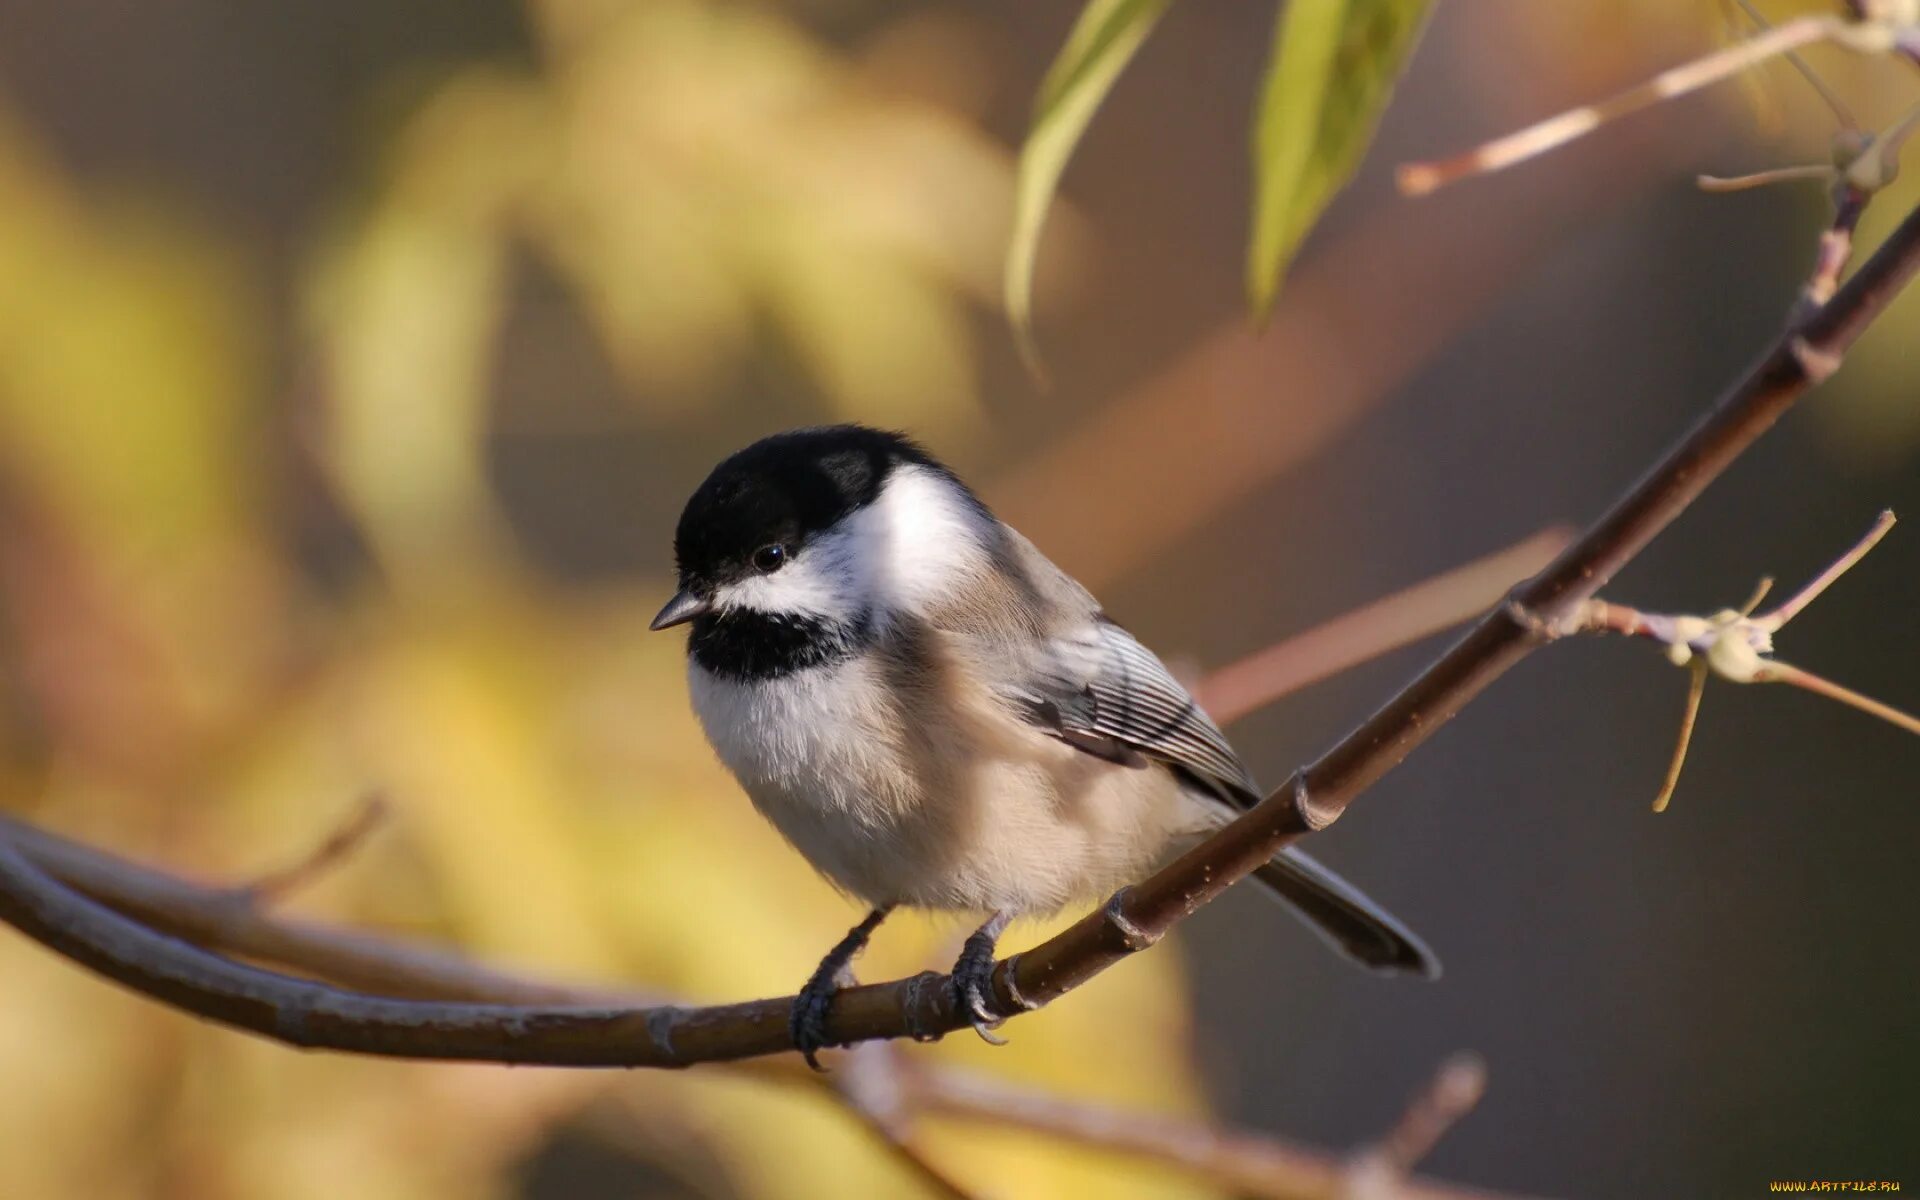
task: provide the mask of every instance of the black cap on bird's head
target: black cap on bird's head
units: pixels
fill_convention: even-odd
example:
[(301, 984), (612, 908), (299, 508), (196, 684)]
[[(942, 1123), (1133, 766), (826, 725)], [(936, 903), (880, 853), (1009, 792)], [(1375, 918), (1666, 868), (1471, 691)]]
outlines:
[(651, 624), (657, 630), (680, 624), (712, 611), (717, 588), (741, 579), (778, 570), (810, 540), (876, 499), (892, 470), (910, 463), (952, 478), (949, 471), (905, 435), (849, 424), (796, 429), (765, 438), (724, 459), (694, 492), (680, 518), (674, 538), (680, 588)]

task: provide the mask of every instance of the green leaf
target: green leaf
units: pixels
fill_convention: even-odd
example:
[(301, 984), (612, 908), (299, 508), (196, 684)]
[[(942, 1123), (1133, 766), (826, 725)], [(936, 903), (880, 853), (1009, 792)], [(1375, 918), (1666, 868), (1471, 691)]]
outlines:
[(1015, 220), (1005, 270), (1005, 304), (1012, 328), (1030, 365), (1038, 363), (1032, 347), (1031, 302), (1033, 275), (1041, 230), (1064, 167), (1094, 114), (1119, 75), (1172, 0), (1089, 0), (1042, 84), (1029, 133), (1021, 149), (1016, 188)]
[(1271, 308), (1289, 261), (1327, 203), (1352, 174), (1372, 137), (1377, 120), (1417, 38), (1429, 5), (1428, 0), (1290, 0), (1276, 27), (1274, 48), (1262, 89), (1253, 141), (1255, 188), (1253, 225), (1247, 265), (1248, 298), (1257, 316), (1264, 317)]

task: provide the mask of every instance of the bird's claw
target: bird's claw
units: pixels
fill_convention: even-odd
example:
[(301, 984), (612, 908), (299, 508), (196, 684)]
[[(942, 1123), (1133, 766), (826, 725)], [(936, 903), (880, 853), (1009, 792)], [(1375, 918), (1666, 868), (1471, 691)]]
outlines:
[(789, 1015), (790, 1038), (809, 1066), (816, 1071), (826, 1071), (817, 1058), (818, 1051), (828, 1045), (826, 1019), (830, 1004), (841, 984), (833, 973), (821, 972), (812, 977), (796, 996)]
[(828, 1044), (826, 1021), (830, 1004), (838, 990), (856, 984), (849, 964), (866, 944), (870, 936), (892, 909), (892, 904), (875, 908), (826, 955), (794, 1000), (789, 1015), (789, 1037), (809, 1066), (816, 1071), (825, 1071), (817, 1059), (817, 1052)]
[(1002, 1022), (991, 1010), (989, 999), (992, 995), (992, 979), (995, 963), (990, 949), (984, 954), (971, 953), (971, 944), (956, 964), (953, 975), (953, 984), (957, 1000), (963, 1011), (969, 1015), (969, 1023), (978, 1036), (989, 1044), (999, 1046), (1007, 1044), (1007, 1040), (993, 1032)]

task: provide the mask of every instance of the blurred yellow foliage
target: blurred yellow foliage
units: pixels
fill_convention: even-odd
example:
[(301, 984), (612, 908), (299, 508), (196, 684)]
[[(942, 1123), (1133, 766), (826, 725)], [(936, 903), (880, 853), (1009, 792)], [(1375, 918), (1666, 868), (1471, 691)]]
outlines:
[[(855, 917), (758, 818), (708, 754), (685, 703), (680, 640), (644, 627), (668, 587), (664, 544), (657, 575), (584, 585), (543, 577), (518, 550), (488, 470), (493, 394), (517, 270), (533, 262), (554, 277), (622, 380), (646, 430), (715, 400), (771, 342), (791, 357), (834, 414), (939, 433), (966, 429), (978, 406), (969, 310), (995, 296), (1012, 186), (1007, 155), (955, 114), (873, 83), (855, 52), (825, 45), (772, 7), (703, 0), (530, 0), (535, 65), (456, 64), (408, 110), (367, 179), (341, 180), (298, 294), (305, 378), (276, 395), (271, 300), (230, 236), (189, 212), (70, 181), (20, 123), (0, 110), (0, 592), (8, 640), (0, 765), (7, 806), (86, 840), (226, 879), (298, 858), (378, 787), (395, 815), (370, 843), (297, 900), (305, 913), (444, 943), (530, 972), (714, 1001), (789, 992)], [(504, 1197), (560, 1129), (578, 1130), (694, 1193), (789, 1198), (911, 1195), (919, 1183), (823, 1093), (706, 1072), (630, 1075), (388, 1063), (297, 1053), (198, 1024), (113, 990), (14, 936), (0, 937), (0, 1062), (19, 1085), (0, 1093), (0, 1196), (37, 1200)], [(1013, 1028), (1001, 1051), (965, 1038), (907, 1048), (1111, 1104), (1183, 1114), (1200, 1109), (1177, 947), (1162, 947)], [(1512, 49), (1575, 63), (1554, 77), (1595, 96), (1713, 42), (1723, 6), (1638, 0), (1627, 6), (1513, 4)], [(955, 1175), (1006, 1197), (1200, 1195), (1191, 1179), (1012, 1133), (932, 1126), (926, 1149)], [(1900, 337), (1870, 340), (1825, 411), (1846, 445), (1878, 454), (1920, 434)], [(860, 970), (877, 979), (946, 964), (962, 929), (903, 916), (885, 927)], [(1789, 122), (1767, 152), (1801, 160), (1821, 155), (1833, 118), (1783, 67), (1763, 76)], [(312, 510), (339, 510), (367, 561), (322, 573), (299, 532)], [(1864, 119), (1885, 119), (1889, 83), (1850, 57), (1814, 56)], [(897, 79), (940, 41), (891, 40), (886, 69)], [(1877, 205), (1867, 240), (1912, 197)], [(1696, 166), (1729, 173), (1778, 163), (1717, 160)], [(1808, 230), (1826, 218), (1821, 197), (1806, 190)]]
[[(4, 738), (8, 807), (102, 845), (231, 879), (300, 856), (375, 786), (387, 790), (395, 816), (366, 847), (298, 899), (304, 912), (445, 942), (533, 972), (718, 1000), (790, 992), (856, 914), (777, 841), (713, 762), (686, 711), (679, 639), (645, 633), (665, 576), (589, 588), (538, 577), (515, 553), (485, 469), (490, 389), (516, 255), (532, 255), (555, 272), (636, 394), (668, 410), (711, 395), (769, 329), (788, 347), (838, 414), (922, 428), (965, 425), (977, 402), (966, 309), (993, 292), (1009, 202), (1007, 156), (954, 116), (867, 87), (856, 67), (768, 8), (692, 1), (537, 5), (540, 69), (462, 66), (422, 100), (386, 149), (366, 202), (319, 244), (302, 305), (319, 395), (270, 396), (268, 301), (221, 232), (188, 215), (77, 188), (14, 122), (0, 123), (0, 584), (17, 653)], [(0, 938), (0, 1059), (17, 1085), (0, 1100), (0, 1197), (464, 1198), (512, 1195), (519, 1166), (573, 1121), (675, 1179), (714, 1174), (736, 1195), (911, 1195), (905, 1169), (821, 1094), (708, 1075), (644, 1076), (398, 1064), (297, 1053), (197, 1024), (118, 992), (14, 937)], [(1163, 949), (1015, 1030), (1012, 1048), (991, 1053), (967, 1040), (908, 1052), (955, 1056), (1060, 1090), (1179, 1113), (1198, 1109), (1177, 954)], [(1195, 1195), (1190, 1181), (1028, 1138), (936, 1129), (928, 1145), (957, 1174), (1010, 1196)], [(309, 441), (326, 487), (378, 568), (322, 587), (292, 530), (317, 485), (302, 455)], [(888, 927), (862, 969), (876, 979), (947, 962), (959, 929), (905, 918)]]
[(622, 376), (656, 403), (691, 404), (730, 372), (764, 326), (792, 351), (840, 416), (930, 430), (966, 423), (977, 405), (965, 301), (991, 296), (1009, 207), (1005, 152), (940, 110), (882, 96), (852, 67), (770, 12), (738, 5), (662, 0), (638, 6), (548, 4), (535, 10), (546, 39), (546, 70), (529, 77), (486, 66), (461, 71), (437, 90), (394, 141), (373, 211), (323, 256), (313, 310), (335, 407), (328, 448), (342, 487), (383, 547), (400, 538), (415, 552), (464, 546), (484, 532), (456, 526), (485, 512), (480, 460), (492, 335), (501, 312), (508, 254), (523, 246), (561, 276)]

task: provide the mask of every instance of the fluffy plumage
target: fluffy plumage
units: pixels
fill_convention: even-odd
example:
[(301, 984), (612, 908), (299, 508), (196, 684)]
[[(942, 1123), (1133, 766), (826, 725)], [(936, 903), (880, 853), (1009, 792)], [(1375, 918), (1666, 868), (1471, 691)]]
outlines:
[[(1048, 912), (1134, 880), (1179, 841), (1207, 832), (1260, 794), (1226, 739), (1152, 653), (1104, 615), (1095, 599), (992, 513), (953, 473), (905, 437), (848, 425), (794, 431), (761, 441), (721, 463), (688, 504), (675, 539), (683, 592), (662, 616), (693, 613), (688, 672), (694, 705), (711, 743), (760, 811), (832, 883), (880, 910), (896, 905), (1009, 914)], [(1341, 948), (1371, 967), (1435, 974), (1438, 965), (1419, 940), (1339, 878), (1299, 854), (1282, 854), (1259, 876)]]

